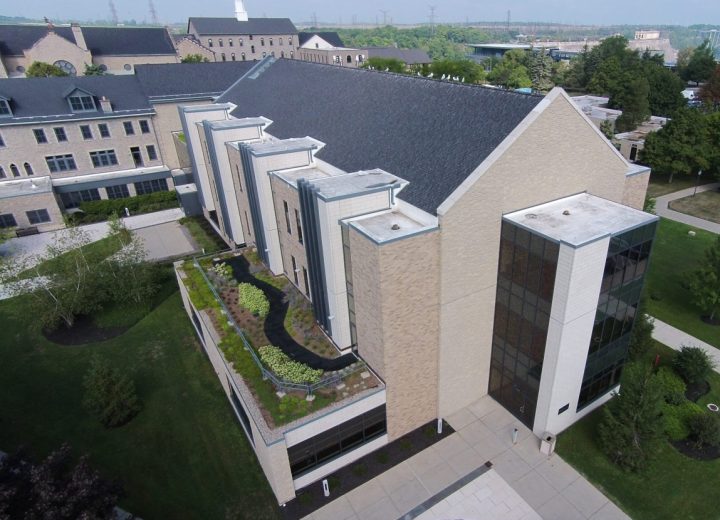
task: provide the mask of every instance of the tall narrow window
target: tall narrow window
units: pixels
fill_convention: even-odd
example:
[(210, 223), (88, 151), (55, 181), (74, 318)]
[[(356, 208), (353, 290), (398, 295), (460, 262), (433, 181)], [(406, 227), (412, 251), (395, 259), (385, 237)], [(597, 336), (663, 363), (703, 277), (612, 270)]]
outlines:
[(5, 143), (2, 137), (2, 135), (0, 135), (0, 148), (5, 147)]
[(223, 47), (224, 45), (223, 39), (219, 37), (218, 42), (219, 47)]
[(249, 222), (247, 211), (244, 211), (244, 213), (246, 224), (246, 228), (249, 235), (252, 236), (252, 233)]
[(46, 135), (43, 129), (33, 129), (33, 133), (38, 144), (44, 144), (48, 142)]
[(228, 41), (230, 47), (233, 47), (234, 46), (233, 39), (231, 38), (229, 38)]
[(298, 272), (296, 261), (295, 257), (291, 255), (291, 261), (293, 273), (293, 277), (295, 285), (297, 286), (299, 285)]
[(104, 123), (98, 124), (98, 126), (101, 137), (104, 138), (110, 138), (111, 136), (108, 125)]
[(253, 44), (251, 47), (251, 53), (254, 54), (255, 52), (255, 47)]
[(213, 46), (213, 41), (210, 37), (208, 40), (208, 47), (212, 48)]
[(245, 52), (242, 52), (241, 55), (241, 59), (242, 61), (246, 61), (246, 56)]
[(84, 140), (89, 140), (93, 139), (93, 136), (91, 128), (89, 125), (81, 125), (80, 128), (81, 135)]
[(260, 42), (261, 42), (261, 46), (265, 46), (265, 42), (264, 38), (261, 37)]
[(30, 176), (34, 175), (34, 172), (31, 165), (27, 162), (25, 162), (23, 166), (25, 171), (28, 176)]
[(11, 164), (10, 167), (13, 177), (19, 177), (20, 175), (19, 169), (18, 168), (15, 164)]
[(290, 221), (289, 209), (288, 205), (286, 201), (283, 201), (284, 212), (285, 216), (286, 223), (286, 227), (288, 234), (292, 235), (292, 229)]
[(299, 212), (296, 208), (295, 211), (295, 216), (297, 231), (298, 236), (298, 240), (300, 244), (303, 244), (303, 234), (300, 216)]
[(139, 126), (142, 134), (146, 134), (150, 133), (150, 128), (149, 124), (147, 120), (140, 120), (139, 122)]
[(6, 174), (2, 166), (0, 166), (0, 179), (2, 179), (6, 178)]
[(227, 60), (226, 55), (225, 53), (221, 53), (221, 58), (223, 62)]
[(308, 296), (310, 296), (309, 282), (307, 269), (304, 267), (302, 268), (303, 272), (303, 278), (304, 282), (305, 294)]
[(157, 160), (158, 158), (157, 152), (155, 146), (153, 145), (147, 145), (146, 148), (147, 153), (148, 157), (148, 160), (153, 161)]
[(141, 151), (139, 147), (131, 147), (130, 150), (131, 155), (133, 159), (135, 166), (136, 167), (140, 167), (144, 165)]
[(53, 129), (57, 140), (59, 142), (66, 142), (67, 140), (67, 136), (64, 128), (62, 127), (57, 127)]
[(127, 122), (123, 122), (124, 131), (127, 136), (134, 135), (135, 133), (133, 123), (130, 121), (125, 121)]
[(242, 177), (239, 170), (239, 167), (236, 163), (235, 166), (237, 178), (237, 181), (240, 192), (243, 192), (242, 181)]
[(234, 52), (232, 53), (231, 54), (231, 59), (232, 61), (236, 61), (236, 56)]

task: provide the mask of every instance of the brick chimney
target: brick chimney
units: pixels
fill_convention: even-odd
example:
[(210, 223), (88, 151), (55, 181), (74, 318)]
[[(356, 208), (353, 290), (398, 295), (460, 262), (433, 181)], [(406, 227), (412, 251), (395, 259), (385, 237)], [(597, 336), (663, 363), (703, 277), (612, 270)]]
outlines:
[(78, 47), (84, 50), (87, 50), (87, 46), (80, 25), (77, 23), (72, 23), (71, 26), (73, 36)]

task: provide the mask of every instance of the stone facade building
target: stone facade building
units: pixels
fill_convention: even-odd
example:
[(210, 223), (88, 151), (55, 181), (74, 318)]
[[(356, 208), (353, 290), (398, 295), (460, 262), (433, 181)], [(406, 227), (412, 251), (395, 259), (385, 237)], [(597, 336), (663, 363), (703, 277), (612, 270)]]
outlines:
[[(284, 275), (312, 302), (315, 318), (340, 353), (355, 352), (383, 382), (381, 390), (338, 409), (329, 409), (270, 431), (254, 399), (232, 378), (205, 320), (183, 291), (184, 302), (224, 388), (243, 424), (280, 504), (292, 499), (298, 490), (428, 422), (450, 415), (489, 393), (539, 436), (555, 435), (608, 400), (618, 387), (658, 217), (641, 211), (650, 171), (628, 163), (560, 88), (544, 97), (441, 81), (267, 57), (213, 103), (179, 108), (197, 188), (205, 216), (231, 247), (254, 246), (262, 262), (274, 275)], [(340, 449), (358, 427), (353, 420), (368, 413), (385, 415), (379, 431), (351, 450)], [(316, 451), (332, 438), (339, 448)]]
[(250, 63), (229, 65), (202, 63), (195, 64), (139, 65), (135, 75), (12, 79), (0, 80), (0, 227), (24, 228), (35, 226), (41, 231), (64, 227), (62, 212), (76, 209), (82, 202), (105, 199), (115, 199), (174, 189), (176, 182), (182, 183), (189, 165), (186, 148), (179, 137), (182, 127), (176, 106), (210, 102), (250, 69)]

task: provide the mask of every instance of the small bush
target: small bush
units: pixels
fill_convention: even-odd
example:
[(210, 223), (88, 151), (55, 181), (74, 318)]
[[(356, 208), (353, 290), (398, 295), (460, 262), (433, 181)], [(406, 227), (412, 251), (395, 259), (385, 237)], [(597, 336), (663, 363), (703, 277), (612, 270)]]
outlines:
[(697, 448), (701, 448), (705, 446), (715, 447), (720, 445), (720, 419), (714, 415), (706, 412), (692, 416), (689, 422), (691, 437), (694, 441)]
[(267, 298), (262, 290), (249, 283), (242, 283), (238, 285), (239, 299), (239, 304), (253, 314), (265, 318), (269, 312), (270, 305)]
[(400, 448), (404, 451), (410, 451), (413, 447), (412, 441), (408, 438), (404, 438), (400, 440), (399, 444)]
[(353, 474), (358, 477), (362, 477), (367, 474), (368, 470), (367, 465), (363, 463), (362, 463), (355, 465), (352, 469)]
[(320, 369), (313, 369), (302, 363), (290, 359), (280, 348), (273, 346), (264, 346), (259, 349), (261, 361), (274, 373), (279, 377), (289, 382), (298, 384), (307, 383), (316, 383), (320, 380), (324, 372)]
[(98, 417), (101, 423), (107, 428), (120, 426), (130, 421), (140, 410), (140, 406), (133, 381), (128, 377), (120, 372), (109, 363), (96, 357), (91, 362), (90, 368), (84, 379), (85, 393), (83, 403), (86, 408)]
[(304, 399), (296, 396), (286, 395), (280, 401), (278, 408), (280, 414), (284, 417), (292, 417), (305, 415), (310, 407), (310, 403)]
[(686, 401), (685, 396), (686, 386), (680, 377), (667, 367), (662, 367), (658, 370), (656, 375), (663, 389), (665, 402), (674, 405), (679, 405)]
[(389, 461), (389, 454), (385, 451), (378, 451), (375, 457), (378, 463), (383, 464), (387, 464)]
[(79, 207), (81, 211), (72, 215), (73, 223), (84, 224), (103, 221), (107, 220), (112, 215), (125, 216), (125, 207), (129, 210), (131, 215), (145, 213), (178, 207), (179, 203), (175, 191), (161, 191), (157, 192), (125, 198), (93, 201), (81, 203)]
[(690, 423), (693, 417), (705, 413), (700, 406), (687, 400), (680, 405), (674, 405), (666, 403), (662, 407), (664, 423), (664, 430), (669, 439), (673, 441), (678, 441), (686, 438), (691, 434)]
[(673, 361), (673, 366), (676, 372), (689, 384), (696, 384), (704, 382), (706, 378), (713, 369), (714, 364), (706, 352), (698, 347), (691, 347), (683, 346), (681, 350), (675, 357)]

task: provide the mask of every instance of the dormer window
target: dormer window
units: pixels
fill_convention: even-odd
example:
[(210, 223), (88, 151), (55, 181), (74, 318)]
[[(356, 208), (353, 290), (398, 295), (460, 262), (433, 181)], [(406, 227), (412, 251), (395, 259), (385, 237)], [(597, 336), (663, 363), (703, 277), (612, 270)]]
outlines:
[(66, 97), (73, 112), (81, 112), (96, 111), (97, 109), (96, 103), (93, 95), (86, 91), (76, 88), (75, 88), (66, 94)]
[(8, 99), (1, 97), (0, 98), (0, 117), (12, 117), (12, 112), (10, 108), (10, 104)]

